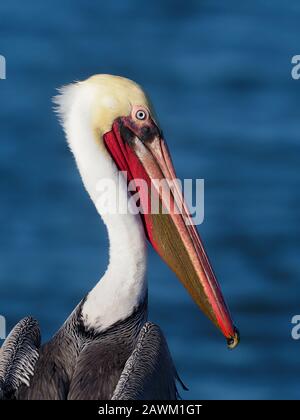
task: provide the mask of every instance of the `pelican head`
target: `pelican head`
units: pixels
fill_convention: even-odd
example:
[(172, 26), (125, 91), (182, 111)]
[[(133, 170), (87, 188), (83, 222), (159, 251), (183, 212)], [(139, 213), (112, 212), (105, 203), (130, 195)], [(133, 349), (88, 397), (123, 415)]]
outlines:
[[(149, 209), (141, 214), (146, 237), (160, 256), (176, 274), (198, 306), (223, 334), (226, 338), (229, 347), (233, 348), (238, 344), (239, 338), (237, 330), (234, 326), (221, 291), (199, 235), (191, 220), (186, 204), (176, 182), (176, 177), (170, 154), (149, 99), (139, 85), (125, 78), (108, 75), (97, 75), (86, 80), (62, 89), (62, 94), (57, 101), (65, 130), (85, 184), (91, 196), (93, 196), (94, 180), (89, 173), (91, 167), (96, 169), (108, 163), (118, 171), (126, 172), (129, 180), (143, 179), (149, 188), (139, 190), (139, 197), (142, 209)], [(85, 135), (90, 143), (89, 147), (85, 147), (83, 141), (76, 142), (74, 132), (79, 139), (82, 126), (78, 126), (78, 118), (83, 119), (86, 130)], [(154, 193), (160, 212), (152, 212), (152, 198), (148, 192)], [(100, 155), (104, 158), (100, 161), (95, 157)], [(70, 106), (77, 112), (70, 112)], [(164, 193), (169, 186), (169, 194)], [(82, 158), (85, 154), (85, 166)], [(163, 179), (166, 183), (161, 187)]]

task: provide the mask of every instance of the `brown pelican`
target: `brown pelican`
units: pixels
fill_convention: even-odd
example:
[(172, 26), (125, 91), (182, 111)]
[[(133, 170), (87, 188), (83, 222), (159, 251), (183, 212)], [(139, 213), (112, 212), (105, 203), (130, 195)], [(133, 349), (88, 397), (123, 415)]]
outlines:
[[(119, 184), (114, 203), (130, 205), (132, 194), (128, 189), (128, 181), (140, 179), (152, 186), (161, 208), (166, 208), (165, 198), (157, 184), (157, 180), (165, 180), (170, 187), (175, 174), (169, 152), (147, 96), (137, 84), (125, 78), (107, 75), (96, 75), (83, 82), (79, 82), (62, 88), (56, 100), (57, 108), (70, 148), (73, 153), (85, 187), (107, 227), (110, 246), (108, 267), (103, 277), (79, 304), (52, 339), (41, 347), (39, 326), (33, 318), (25, 318), (15, 327), (3, 345), (0, 355), (0, 399), (103, 399), (177, 399), (176, 381), (180, 381), (171, 358), (166, 341), (159, 327), (147, 321), (146, 238), (150, 242), (161, 257), (177, 275), (197, 304), (227, 339), (229, 347), (235, 347), (239, 339), (208, 258), (195, 227), (189, 223), (190, 218), (181, 194), (175, 185), (170, 194), (172, 205), (165, 212), (105, 211), (103, 200), (99, 200), (99, 180), (108, 179), (114, 185)], [(138, 194), (142, 210), (149, 204), (149, 192), (141, 187)], [(181, 213), (174, 210), (179, 203), (183, 204)], [(128, 179), (119, 175), (126, 170)]]

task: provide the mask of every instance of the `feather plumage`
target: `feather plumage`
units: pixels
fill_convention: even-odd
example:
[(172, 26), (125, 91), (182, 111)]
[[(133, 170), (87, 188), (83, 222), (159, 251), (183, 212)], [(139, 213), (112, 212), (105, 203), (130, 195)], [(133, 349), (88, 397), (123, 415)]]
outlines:
[(29, 387), (31, 378), (34, 374), (35, 367), (39, 356), (39, 350), (41, 338), (40, 335), (40, 330), (37, 321), (30, 317), (27, 317), (20, 321), (11, 332), (5, 341), (1, 349), (0, 358), (0, 399), (13, 399), (21, 385)]

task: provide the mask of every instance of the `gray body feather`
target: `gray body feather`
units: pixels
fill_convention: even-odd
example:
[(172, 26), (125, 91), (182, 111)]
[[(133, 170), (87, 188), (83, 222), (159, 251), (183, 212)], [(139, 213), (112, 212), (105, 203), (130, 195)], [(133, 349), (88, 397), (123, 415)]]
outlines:
[[(118, 399), (122, 400), (151, 399), (178, 399), (176, 380), (180, 381), (175, 370), (165, 339), (159, 327), (146, 321), (147, 315), (147, 299), (126, 319), (118, 322), (102, 333), (97, 334), (92, 330), (88, 330), (84, 327), (81, 309), (84, 301), (77, 307), (54, 337), (37, 352), (39, 342), (36, 329), (34, 329), (33, 339), (29, 340), (30, 334), (23, 334), (23, 329), (16, 326), (12, 333), (13, 340), (8, 338), (0, 356), (0, 386), (4, 384), (4, 389), (12, 389), (11, 393), (5, 396), (22, 400), (101, 400)], [(7, 357), (8, 354), (18, 354), (18, 356)], [(26, 343), (21, 352), (19, 346)], [(24, 371), (20, 367), (27, 367)], [(10, 383), (14, 384), (7, 388)]]
[(128, 359), (126, 363), (116, 388), (112, 397), (113, 400), (171, 400), (178, 399), (178, 394), (175, 380), (177, 379), (182, 385), (186, 389), (178, 376), (171, 357), (166, 341), (160, 328), (154, 324), (147, 322), (141, 330), (134, 350)]
[(34, 370), (39, 357), (40, 337), (40, 330), (37, 321), (29, 317), (20, 321), (11, 332), (5, 341), (0, 351), (0, 399), (12, 399), (16, 398), (17, 392), (21, 385), (28, 386), (30, 385), (30, 381), (34, 373)]

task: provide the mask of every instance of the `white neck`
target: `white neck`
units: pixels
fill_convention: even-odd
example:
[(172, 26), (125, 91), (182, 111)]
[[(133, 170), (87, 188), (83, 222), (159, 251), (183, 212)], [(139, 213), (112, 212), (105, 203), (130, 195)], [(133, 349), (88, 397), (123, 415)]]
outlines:
[[(97, 140), (89, 123), (87, 104), (75, 103), (63, 122), (69, 144), (74, 156), (84, 184), (107, 228), (109, 239), (109, 265), (103, 277), (89, 293), (82, 309), (85, 326), (100, 332), (105, 330), (115, 323), (130, 316), (138, 305), (142, 303), (145, 298), (147, 290), (146, 275), (145, 277), (147, 259), (146, 254), (146, 242), (143, 225), (139, 215), (129, 214), (110, 214), (104, 213), (97, 189), (101, 180), (108, 179), (116, 186), (120, 180), (119, 172), (107, 151), (100, 143), (101, 139)], [(128, 193), (126, 183), (124, 180), (118, 190), (118, 201), (122, 203), (128, 202)]]

